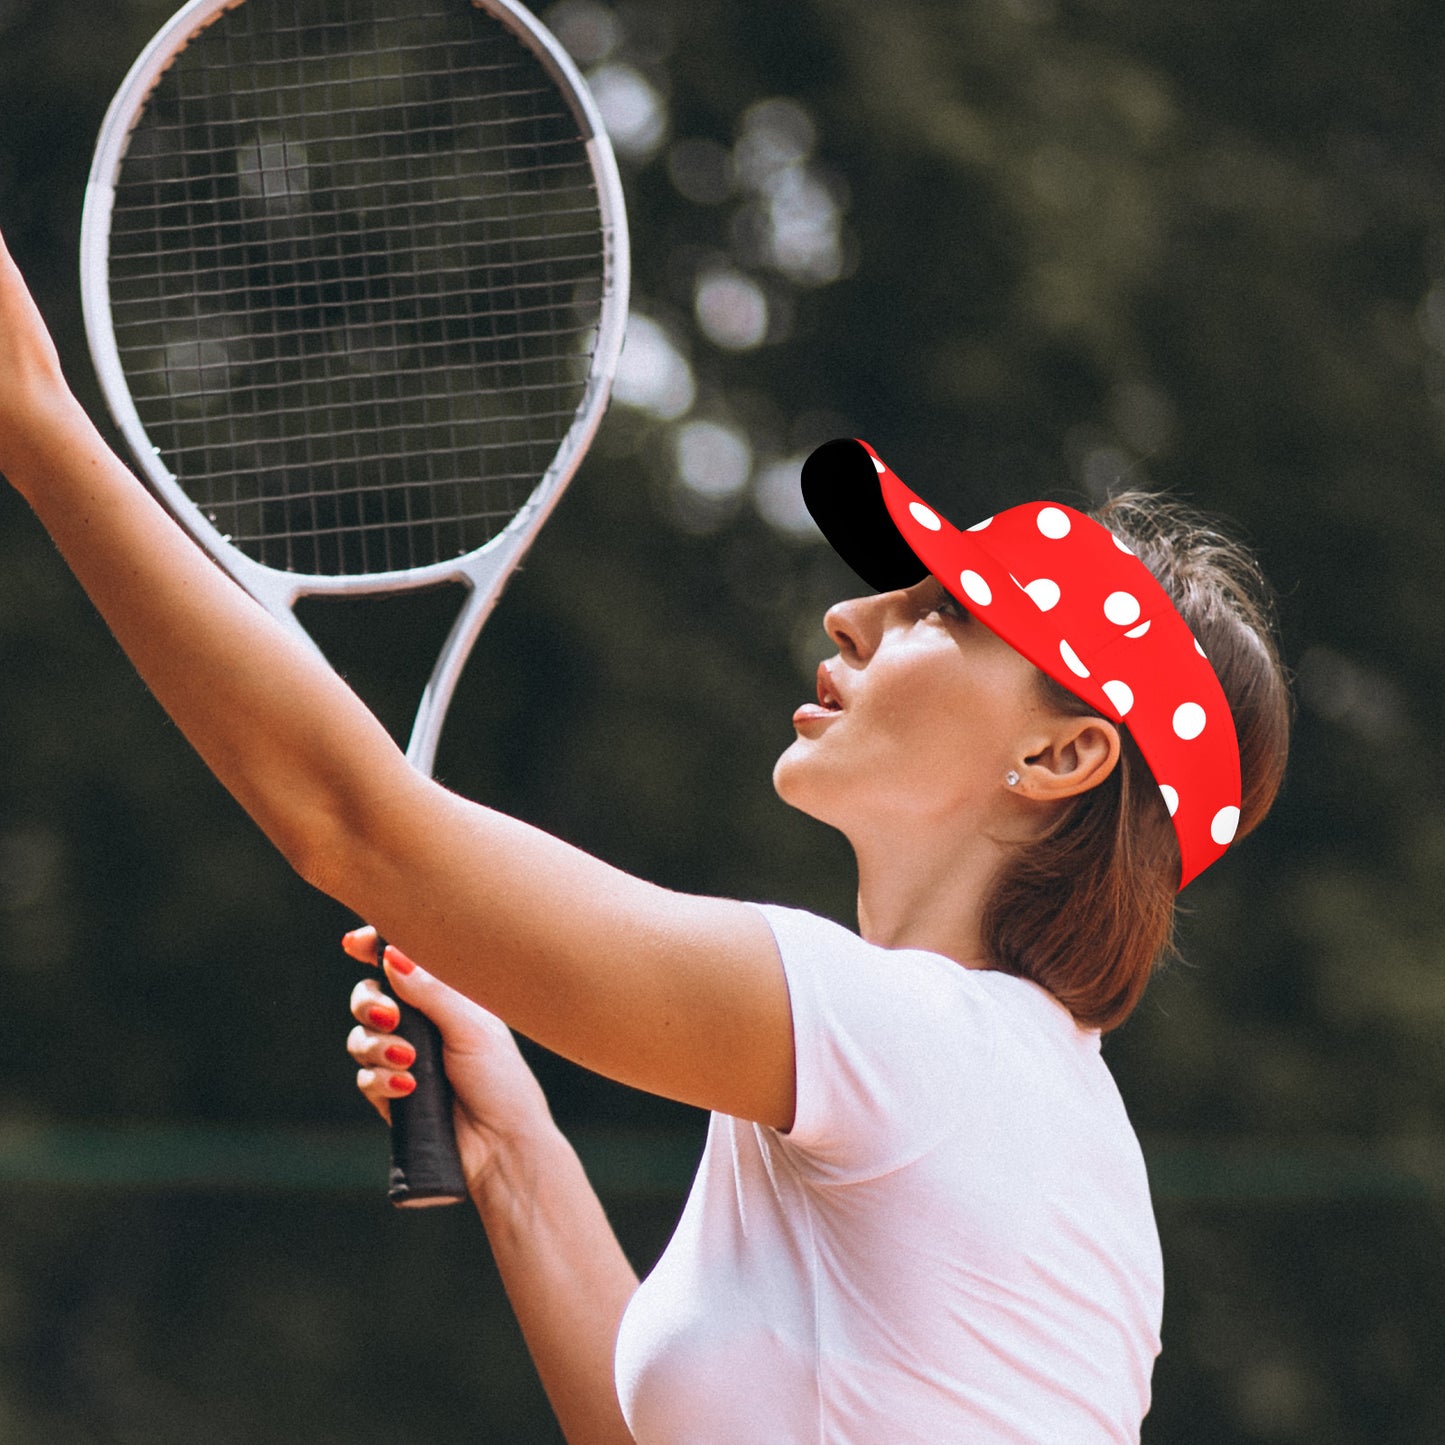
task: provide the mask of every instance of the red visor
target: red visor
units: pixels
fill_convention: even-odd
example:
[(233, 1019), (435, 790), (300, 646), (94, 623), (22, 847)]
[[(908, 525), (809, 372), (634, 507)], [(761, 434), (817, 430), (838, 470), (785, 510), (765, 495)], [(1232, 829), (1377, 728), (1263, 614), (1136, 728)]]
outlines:
[(1182, 863), (1180, 889), (1225, 852), (1239, 824), (1241, 791), (1238, 744), (1229, 704), (1204, 652), (1156, 578), (1128, 547), (1103, 525), (1065, 505), (1037, 502), (1016, 506), (961, 532), (908, 489), (865, 442), (846, 440), (828, 443), (810, 455), (803, 472), (804, 499), (828, 540), (864, 580), (883, 591), (913, 585), (930, 573), (977, 618), (1036, 666), (1101, 714), (1128, 727), (1164, 796), (1178, 839)]

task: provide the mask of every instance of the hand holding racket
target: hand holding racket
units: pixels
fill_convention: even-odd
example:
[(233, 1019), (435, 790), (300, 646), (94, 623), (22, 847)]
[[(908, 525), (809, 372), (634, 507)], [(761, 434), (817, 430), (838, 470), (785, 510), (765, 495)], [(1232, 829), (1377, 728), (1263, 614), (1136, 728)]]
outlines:
[[(510, 574), (580, 463), (605, 407), (625, 328), (628, 281), (625, 217), (615, 163), (590, 95), (559, 44), (512, 0), (190, 0), (153, 39), (112, 101), (96, 150), (81, 233), (82, 291), (90, 347), (108, 404), (147, 481), (193, 538), (289, 631), (311, 643), (292, 611), (303, 595), (362, 596), (460, 582), (467, 595), (422, 697), (406, 756), (429, 774), (445, 712), (471, 646)], [(392, 1199), (402, 1205), (445, 1203), (465, 1197), (434, 1029), (410, 1020), (418, 1090), (394, 1110)]]
[[(395, 1031), (399, 999), (436, 1024), (444, 1042), (448, 1076), (455, 1092), (456, 1135), (464, 1174), (472, 1191), (482, 1190), (504, 1153), (526, 1148), (555, 1127), (543, 1091), (521, 1053), (509, 1028), (491, 1012), (394, 952), (388, 978), (366, 977), (353, 988), (349, 1007), (356, 1024), (347, 1037), (347, 1050), (358, 1067), (357, 1088), (389, 1123), (397, 1103), (406, 1101), (414, 1066), (405, 1060), (411, 1046)], [(349, 956), (364, 962), (375, 945), (374, 930), (363, 928), (349, 934), (343, 944)]]

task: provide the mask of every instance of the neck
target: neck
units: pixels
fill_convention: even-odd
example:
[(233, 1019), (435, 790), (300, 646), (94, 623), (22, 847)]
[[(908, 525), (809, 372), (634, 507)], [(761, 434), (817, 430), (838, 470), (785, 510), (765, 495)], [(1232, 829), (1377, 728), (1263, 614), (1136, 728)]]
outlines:
[(860, 936), (887, 948), (916, 948), (938, 953), (968, 967), (989, 968), (982, 942), (982, 911), (1005, 855), (1003, 848), (969, 829), (949, 828), (952, 837), (940, 837), (911, 819), (907, 827), (873, 831), (865, 838), (851, 838), (858, 866), (858, 915)]

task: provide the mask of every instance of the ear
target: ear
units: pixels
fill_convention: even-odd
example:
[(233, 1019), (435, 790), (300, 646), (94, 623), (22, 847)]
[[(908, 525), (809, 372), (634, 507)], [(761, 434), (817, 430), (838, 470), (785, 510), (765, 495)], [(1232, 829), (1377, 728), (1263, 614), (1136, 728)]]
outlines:
[(1056, 801), (1079, 795), (1097, 786), (1110, 776), (1119, 762), (1121, 746), (1118, 728), (1111, 720), (1093, 716), (1060, 717), (1047, 736), (1038, 740), (1040, 745), (1025, 758), (1017, 792), (1040, 801)]

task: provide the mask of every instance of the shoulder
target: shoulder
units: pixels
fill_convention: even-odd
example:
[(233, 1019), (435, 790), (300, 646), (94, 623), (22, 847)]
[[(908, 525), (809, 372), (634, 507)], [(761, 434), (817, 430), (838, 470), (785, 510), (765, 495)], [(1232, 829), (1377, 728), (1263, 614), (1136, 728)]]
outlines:
[(994, 1021), (1013, 1020), (1025, 1028), (1031, 1022), (1073, 1026), (1067, 1011), (1045, 991), (1029, 981), (998, 971), (970, 968), (937, 953), (918, 949), (893, 949), (870, 943), (839, 923), (799, 909), (767, 904), (757, 905), (771, 929), (791, 992), (806, 991), (834, 998), (852, 998), (884, 1013), (916, 1014), (954, 1032), (962, 1025), (985, 1030)]
[[(985, 976), (934, 953), (873, 945), (835, 922), (795, 909), (760, 905), (777, 945), (788, 989), (795, 1062), (795, 1118), (784, 1139), (834, 1182), (870, 1177), (916, 1157), (956, 1124), (970, 1098), (985, 1094), (1004, 1020), (1018, 1003), (1014, 989), (982, 982)], [(1004, 980), (1025, 990), (1033, 987), (1016, 980)]]

